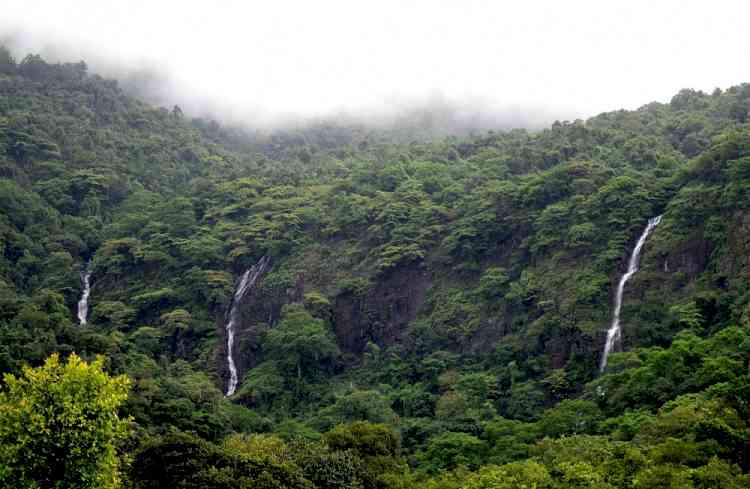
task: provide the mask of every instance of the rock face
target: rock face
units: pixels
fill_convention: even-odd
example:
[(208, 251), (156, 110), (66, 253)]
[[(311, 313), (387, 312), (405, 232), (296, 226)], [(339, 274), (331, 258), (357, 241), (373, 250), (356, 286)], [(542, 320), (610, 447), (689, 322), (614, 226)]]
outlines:
[[(394, 345), (402, 340), (410, 325), (416, 318), (424, 304), (430, 283), (429, 274), (420, 268), (404, 268), (395, 270), (365, 290), (344, 290), (323, 305), (310, 305), (309, 309), (317, 316), (330, 322), (338, 344), (342, 351), (354, 361), (364, 351), (368, 342), (373, 342), (381, 346)], [(284, 305), (297, 302), (307, 302), (306, 296), (317, 285), (307, 280), (301, 272), (296, 278), (293, 285), (283, 290), (259, 290), (255, 293), (249, 292), (242, 303), (236, 333), (235, 360), (240, 379), (250, 369), (262, 361), (261, 343), (263, 334), (279, 321)], [(229, 372), (226, 366), (226, 338), (223, 338), (222, 345), (218, 350), (217, 357), (221, 377), (225, 380), (229, 378)], [(217, 327), (224, 333), (223, 321), (218, 321)], [(264, 289), (260, 282), (256, 287)]]
[(401, 269), (393, 272), (385, 279), (363, 294), (359, 294), (353, 291), (346, 291), (335, 298), (332, 311), (334, 329), (340, 348), (347, 353), (358, 354), (362, 352), (370, 340), (380, 346), (391, 345), (400, 341), (411, 323), (417, 316), (423, 306), (430, 283), (428, 273), (419, 269)]
[(664, 259), (666, 266), (661, 268), (663, 271), (666, 267), (666, 273), (681, 273), (685, 280), (694, 280), (698, 275), (704, 271), (710, 257), (711, 249), (711, 245), (704, 237), (702, 232), (698, 231), (674, 248), (670, 250)]
[(727, 247), (728, 253), (723, 257), (720, 263), (720, 271), (729, 276), (750, 276), (750, 212), (737, 212), (728, 228)]
[[(312, 255), (286, 266), (294, 271), (261, 283), (257, 294), (251, 294), (243, 302), (237, 336), (237, 367), (241, 376), (263, 360), (261, 346), (263, 334), (277, 323), (286, 304), (303, 302), (310, 313), (329, 322), (346, 363), (356, 363), (369, 342), (385, 347), (412, 340), (411, 332), (415, 320), (431, 317), (433, 292), (461, 285), (444, 283), (450, 275), (450, 263), (427, 263), (394, 269), (386, 274), (372, 275), (353, 286), (344, 286), (330, 256)], [(620, 350), (647, 344), (663, 344), (670, 336), (669, 319), (663, 304), (673, 304), (690, 297), (709, 271), (730, 278), (750, 275), (750, 213), (737, 212), (727, 224), (726, 242), (721, 249), (711, 238), (704, 221), (684, 230), (676, 240), (672, 233), (669, 213), (665, 217), (665, 223), (644, 246), (639, 272), (632, 277), (623, 300), (623, 338)], [(556, 262), (550, 259), (548, 263), (527, 263), (536, 275), (560, 286), (553, 290), (535, 291), (536, 297), (513, 307), (501, 300), (494, 309), (482, 311), (481, 324), (468, 341), (459, 347), (463, 351), (490, 352), (509, 334), (514, 342), (523, 341), (526, 350), (545, 355), (550, 368), (557, 369), (575, 365), (598, 364), (614, 298), (614, 289), (625, 268), (613, 271), (602, 294), (589, 302), (572, 305), (564, 301), (577, 300), (564, 276), (551, 280)], [(578, 263), (586, 257), (568, 256), (567, 260)], [(513, 259), (501, 262), (502, 267), (511, 267)], [(477, 286), (470, 277), (465, 285), (470, 288)], [(222, 377), (228, 375), (219, 361)], [(662, 331), (650, 331), (654, 324)], [(548, 320), (550, 312), (558, 319)], [(351, 277), (350, 269), (346, 269), (345, 276)], [(219, 360), (227, 353), (219, 351)]]

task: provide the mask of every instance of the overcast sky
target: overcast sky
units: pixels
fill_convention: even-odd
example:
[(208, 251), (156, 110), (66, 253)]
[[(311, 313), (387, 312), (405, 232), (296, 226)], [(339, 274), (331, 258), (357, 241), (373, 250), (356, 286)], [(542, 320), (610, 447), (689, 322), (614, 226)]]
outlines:
[(671, 0), (586, 1), (376, 0), (367, 1), (285, 0), (261, 1), (53, 0), (3, 0), (0, 37), (13, 36), (16, 48), (74, 60), (86, 59), (93, 70), (156, 70), (169, 80), (165, 95), (184, 106), (196, 107), (198, 101), (212, 103), (241, 118), (245, 113), (268, 120), (284, 116), (324, 116), (343, 111), (353, 113), (386, 113), (400, 106), (443, 100), (473, 108), (541, 114), (549, 118), (573, 118), (621, 108), (633, 109), (654, 100), (666, 102), (682, 87), (710, 90), (750, 81), (750, 44), (747, 39), (750, 2)]

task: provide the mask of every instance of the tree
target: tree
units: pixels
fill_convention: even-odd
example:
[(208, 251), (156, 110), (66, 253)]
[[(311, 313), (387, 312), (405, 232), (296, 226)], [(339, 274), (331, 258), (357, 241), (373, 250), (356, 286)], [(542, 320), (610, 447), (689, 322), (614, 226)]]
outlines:
[(65, 362), (61, 362), (58, 354), (52, 354), (40, 368), (25, 367), (20, 378), (10, 374), (4, 376), (5, 385), (0, 394), (0, 484), (27, 489), (80, 489), (113, 488), (119, 486), (117, 446), (129, 433), (129, 420), (118, 417), (118, 409), (127, 398), (130, 381), (126, 376), (111, 377), (103, 371), (104, 359), (100, 356), (90, 365), (72, 353)]
[(553, 487), (553, 482), (550, 475), (544, 466), (531, 460), (511, 463), (501, 466), (489, 466), (485, 467), (477, 473), (469, 477), (468, 482), (462, 487), (465, 489), (543, 489)]
[(631, 487), (638, 489), (643, 489), (647, 488), (652, 489), (692, 489), (695, 487), (690, 478), (690, 473), (685, 466), (667, 465), (655, 465), (640, 471), (634, 479)]
[(534, 424), (499, 417), (494, 419), (485, 426), (484, 435), (490, 447), (490, 458), (492, 462), (502, 464), (525, 458), (528, 456), (529, 447), (531, 442), (535, 440), (537, 436), (536, 428)]
[(493, 301), (502, 297), (506, 291), (508, 284), (510, 280), (504, 268), (496, 267), (490, 267), (484, 272), (479, 281), (479, 285), (476, 289), (480, 296), (488, 301)]
[(362, 475), (363, 468), (361, 459), (351, 450), (330, 451), (324, 443), (307, 441), (302, 439), (298, 439), (288, 448), (289, 455), (296, 465), (301, 468), (306, 478), (315, 484), (316, 489), (363, 489)]
[(50, 65), (39, 55), (33, 55), (29, 54), (20, 62), (19, 69), (21, 74), (35, 81), (42, 81), (50, 75), (52, 70)]
[(394, 412), (390, 406), (390, 401), (384, 396), (378, 392), (373, 390), (356, 390), (338, 398), (334, 404), (320, 411), (323, 423), (338, 423), (356, 421), (360, 420), (375, 423), (384, 423), (393, 422), (396, 417)]
[(466, 466), (473, 469), (479, 467), (486, 454), (487, 446), (483, 441), (466, 433), (446, 432), (430, 439), (427, 448), (420, 458), (425, 465), (427, 471), (431, 473), (437, 473), (442, 470), (449, 469), (454, 469), (459, 466)]
[(574, 434), (591, 433), (595, 432), (598, 424), (601, 420), (602, 414), (597, 405), (593, 401), (581, 400), (565, 399), (552, 408), (546, 411), (539, 422), (539, 428), (543, 436), (557, 437), (567, 434)]
[(245, 443), (238, 439), (229, 440), (226, 447), (219, 447), (200, 438), (184, 433), (176, 432), (147, 441), (136, 453), (134, 462), (131, 467), (131, 478), (136, 489), (312, 489), (312, 485), (304, 477), (298, 467), (288, 462), (279, 461), (254, 449), (246, 450)]
[(358, 475), (362, 482), (364, 489), (386, 489), (392, 487), (389, 481), (389, 475), (402, 473), (404, 469), (398, 458), (400, 450), (400, 437), (395, 431), (385, 424), (375, 424), (364, 421), (359, 421), (340, 425), (324, 434), (324, 440), (332, 452), (351, 453), (361, 460)]
[(322, 370), (333, 362), (339, 354), (338, 348), (324, 321), (314, 318), (299, 305), (285, 306), (282, 319), (278, 326), (267, 334), (264, 343), (264, 348), (269, 358), (294, 371), (299, 383), (304, 379), (311, 380)]
[(361, 457), (376, 456), (394, 456), (398, 454), (400, 446), (400, 438), (391, 428), (384, 424), (375, 424), (365, 421), (357, 421), (352, 423), (339, 425), (324, 435), (324, 439), (332, 450), (352, 450)]
[(12, 55), (8, 48), (4, 45), (0, 45), (0, 73), (10, 74), (15, 72), (17, 67), (15, 58)]

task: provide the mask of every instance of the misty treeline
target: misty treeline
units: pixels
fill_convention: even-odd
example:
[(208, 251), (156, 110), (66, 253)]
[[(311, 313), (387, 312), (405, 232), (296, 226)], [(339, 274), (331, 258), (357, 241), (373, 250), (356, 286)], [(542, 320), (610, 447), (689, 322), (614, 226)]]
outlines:
[[(87, 73), (85, 63), (49, 64), (36, 55), (17, 61), (0, 47), (0, 371), (0, 480), (3, 486), (29, 488), (465, 488), (747, 488), (750, 429), (750, 283), (748, 272), (750, 165), (750, 84), (708, 94), (684, 89), (668, 103), (602, 114), (585, 121), (559, 122), (542, 131), (500, 130), (471, 137), (410, 140), (384, 130), (329, 123), (263, 132), (234, 129), (172, 109), (154, 107), (124, 94), (116, 82)], [(633, 245), (650, 216), (665, 215), (645, 246), (639, 273), (629, 282), (622, 310), (624, 342), (600, 375), (598, 363), (610, 314), (612, 294)], [(227, 374), (224, 322), (238, 276), (266, 255), (272, 266), (243, 304), (235, 351), (241, 383), (234, 397), (224, 398)], [(78, 325), (75, 312), (86, 268), (92, 272), (89, 324)]]

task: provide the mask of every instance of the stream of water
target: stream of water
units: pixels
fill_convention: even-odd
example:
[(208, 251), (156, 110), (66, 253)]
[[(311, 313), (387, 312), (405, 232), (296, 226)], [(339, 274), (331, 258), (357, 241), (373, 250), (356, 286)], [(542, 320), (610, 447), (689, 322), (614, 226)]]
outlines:
[(91, 290), (90, 284), (90, 280), (92, 273), (88, 264), (85, 269), (81, 273), (81, 278), (83, 287), (81, 299), (79, 300), (77, 314), (80, 326), (83, 326), (87, 324), (87, 320), (89, 305), (89, 298)]
[(607, 337), (602, 356), (600, 366), (600, 372), (606, 368), (608, 357), (614, 347), (621, 339), (621, 333), (620, 316), (625, 286), (632, 276), (638, 271), (641, 252), (644, 245), (649, 236), (660, 222), (662, 217), (661, 215), (649, 220), (647, 225), (637, 242), (631, 254), (626, 273), (621, 276), (616, 293), (612, 322), (610, 327), (607, 333)]
[(270, 258), (264, 256), (258, 263), (246, 271), (241, 277), (236, 287), (227, 315), (226, 331), (227, 345), (227, 364), (230, 375), (225, 396), (232, 396), (236, 391), (239, 381), (236, 363), (234, 357), (234, 350), (236, 327), (240, 319), (240, 305), (247, 292), (253, 288), (258, 280), (266, 270), (270, 262)]

